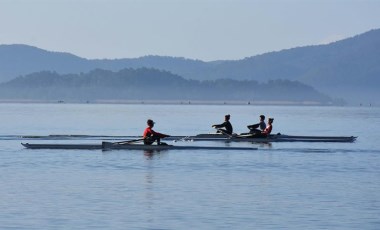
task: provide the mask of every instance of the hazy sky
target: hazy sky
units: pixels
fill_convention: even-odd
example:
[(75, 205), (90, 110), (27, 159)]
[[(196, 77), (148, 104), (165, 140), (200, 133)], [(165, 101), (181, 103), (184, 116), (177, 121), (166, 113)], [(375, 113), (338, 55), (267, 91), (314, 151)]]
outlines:
[(175, 56), (207, 61), (214, 60), (241, 59), (263, 53), (301, 46), (318, 44), (322, 44), (356, 35), (372, 29), (380, 28), (380, 0), (231, 0), (0, 0), (0, 44), (26, 44), (53, 51), (68, 52), (86, 58), (130, 58), (151, 55)]

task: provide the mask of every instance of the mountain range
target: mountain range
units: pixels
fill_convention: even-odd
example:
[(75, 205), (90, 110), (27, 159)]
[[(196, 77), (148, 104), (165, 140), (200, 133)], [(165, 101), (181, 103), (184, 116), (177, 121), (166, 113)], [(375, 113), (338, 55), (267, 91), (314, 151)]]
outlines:
[(356, 36), (328, 44), (293, 48), (245, 58), (241, 60), (226, 60), (206, 62), (202, 61), (176, 57), (148, 56), (137, 58), (113, 59), (97, 59), (91, 60), (79, 57), (69, 53), (53, 52), (25, 45), (0, 45), (0, 82), (6, 82), (19, 76), (42, 71), (51, 71), (61, 74), (75, 74), (86, 73), (96, 69), (101, 69), (113, 71), (119, 71), (126, 68), (154, 68), (158, 70), (168, 71), (185, 79), (200, 80), (200, 81), (222, 79), (243, 80), (256, 81), (263, 84), (271, 80), (280, 80), (296, 81), (314, 88), (322, 93), (335, 98), (341, 98), (350, 103), (376, 103), (375, 98), (379, 98), (380, 74), (380, 28)]

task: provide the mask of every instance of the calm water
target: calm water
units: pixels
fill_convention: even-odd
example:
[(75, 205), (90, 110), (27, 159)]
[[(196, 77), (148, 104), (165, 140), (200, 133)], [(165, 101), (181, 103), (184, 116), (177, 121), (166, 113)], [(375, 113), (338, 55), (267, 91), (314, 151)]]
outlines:
[[(102, 105), (80, 104), (0, 104), (0, 229), (380, 229), (380, 108), (358, 107), (297, 107), (213, 105)], [(273, 132), (298, 135), (354, 135), (359, 137), (355, 143), (275, 143), (268, 145), (241, 143), (200, 143), (196, 142), (174, 143), (188, 145), (248, 146), (259, 147), (258, 151), (166, 151), (150, 154), (139, 151), (29, 150), (23, 148), (19, 142), (41, 143), (49, 140), (23, 140), (7, 137), (19, 135), (79, 134), (96, 135), (138, 135), (142, 133), (147, 117), (156, 120), (155, 130), (174, 135), (189, 135), (212, 132), (211, 125), (222, 122), (225, 113), (230, 113), (235, 132), (245, 132), (247, 124), (255, 123), (261, 113), (275, 118)]]

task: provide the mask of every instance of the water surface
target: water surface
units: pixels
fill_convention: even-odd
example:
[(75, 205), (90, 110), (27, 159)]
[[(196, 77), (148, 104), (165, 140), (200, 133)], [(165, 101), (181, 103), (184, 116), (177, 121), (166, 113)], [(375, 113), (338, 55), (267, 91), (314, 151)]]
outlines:
[[(0, 229), (380, 229), (380, 156), (379, 131), (374, 127), (380, 127), (380, 109), (373, 107), (319, 107), (230, 105), (128, 105), (75, 104), (0, 104), (1, 125), (0, 130)], [(75, 134), (88, 135), (141, 135), (147, 118), (156, 120), (155, 130), (174, 135), (189, 135), (212, 132), (211, 124), (222, 122), (226, 113), (231, 114), (231, 121), (236, 132), (246, 132), (246, 125), (257, 122), (259, 114), (275, 117), (273, 132), (298, 135), (337, 135), (360, 136), (355, 143), (275, 143), (271, 144), (231, 143), (199, 143), (195, 142), (175, 143), (185, 145), (204, 145), (258, 147), (258, 151), (167, 151), (148, 153), (141, 151), (35, 150), (24, 149), (19, 142), (26, 141), (31, 143), (52, 142), (48, 140), (22, 140), (12, 137), (22, 135)], [(77, 142), (97, 142), (100, 140), (77, 140)]]

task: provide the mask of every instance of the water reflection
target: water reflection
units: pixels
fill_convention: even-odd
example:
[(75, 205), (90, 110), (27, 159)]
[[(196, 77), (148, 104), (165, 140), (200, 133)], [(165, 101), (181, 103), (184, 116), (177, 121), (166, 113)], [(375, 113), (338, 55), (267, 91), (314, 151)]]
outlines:
[(152, 159), (154, 155), (154, 151), (152, 150), (144, 150), (144, 157), (145, 155), (146, 159), (151, 160)]
[(155, 203), (154, 182), (154, 161), (150, 161), (153, 159), (154, 155), (154, 151), (152, 150), (144, 150), (144, 154), (145, 158), (149, 161), (145, 161), (146, 163), (144, 182), (145, 187), (144, 192), (145, 201), (141, 203), (143, 203), (145, 207), (144, 209), (145, 211), (145, 222), (148, 223), (152, 223), (154, 220), (154, 215), (151, 214), (154, 212)]
[(271, 149), (273, 146), (271, 142), (265, 142), (267, 143), (264, 142), (262, 143), (258, 143), (258, 146), (262, 148), (266, 148)]
[(159, 156), (160, 157), (163, 151), (165, 151), (168, 151), (166, 150), (160, 151), (162, 150), (144, 150), (144, 155), (147, 160), (152, 160), (155, 156)]

